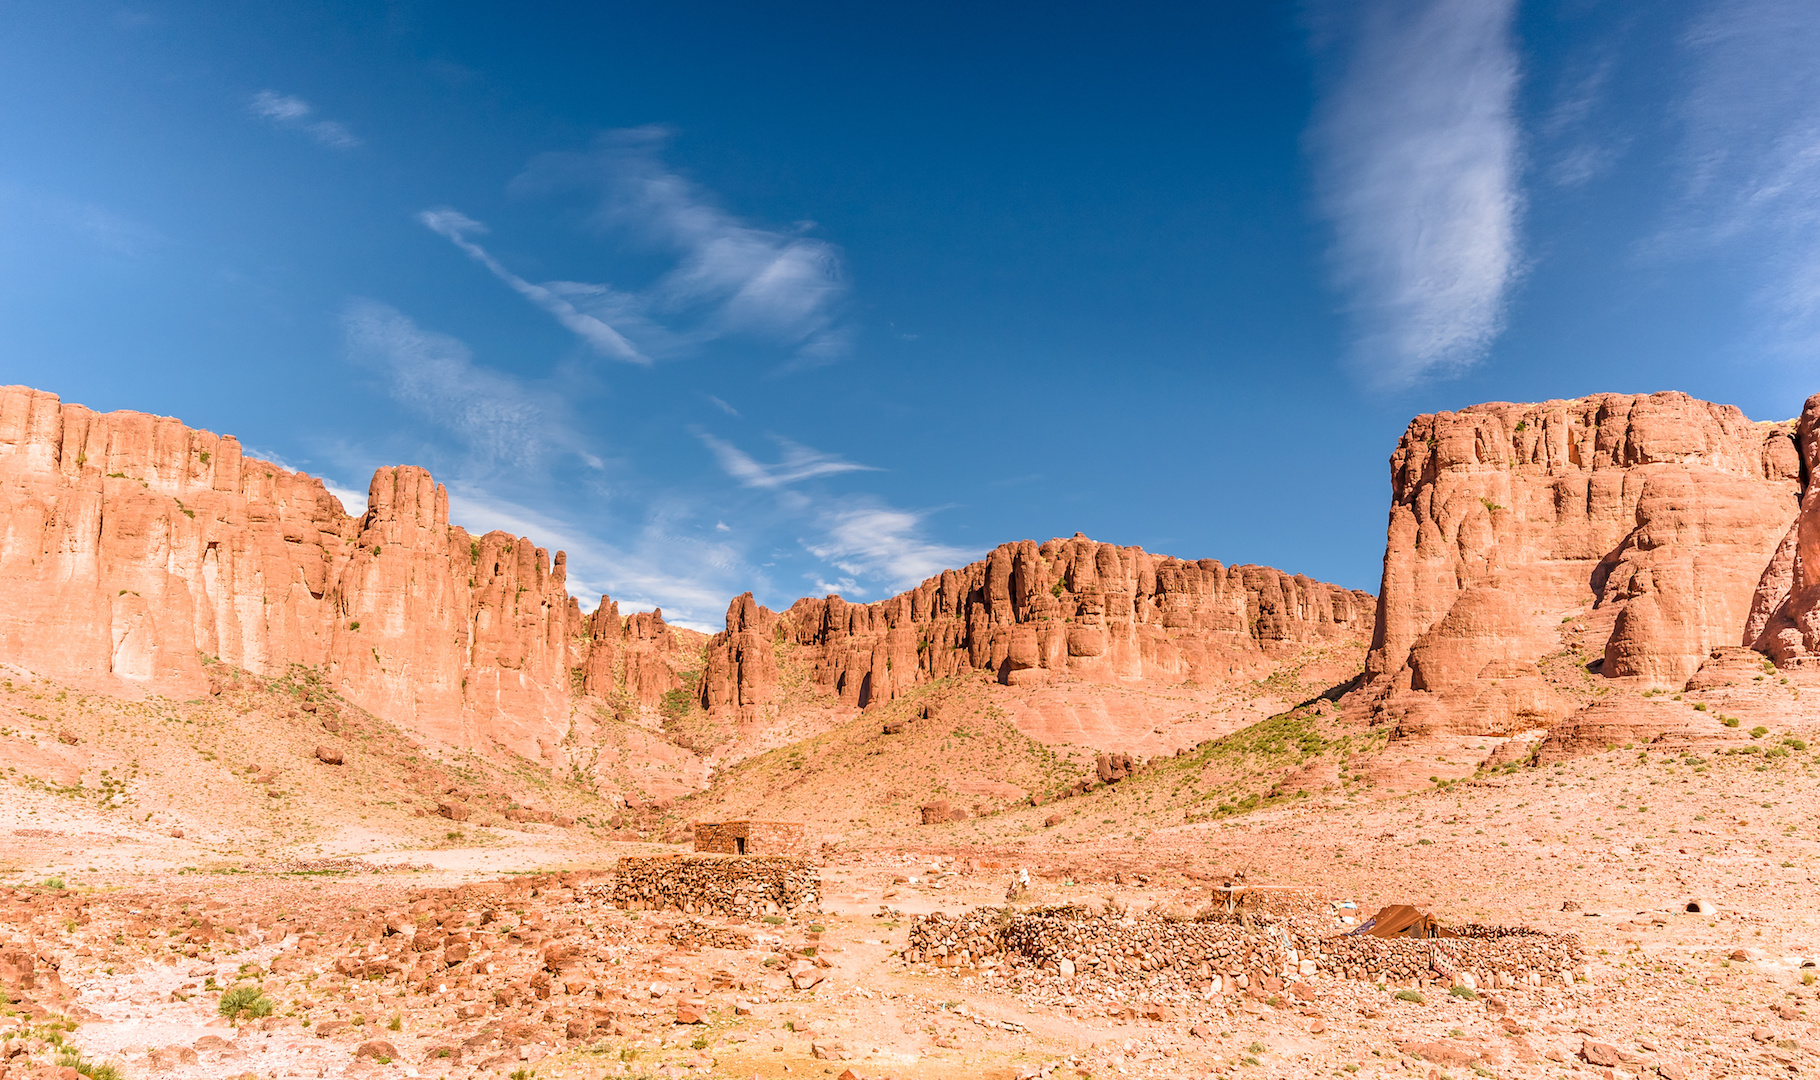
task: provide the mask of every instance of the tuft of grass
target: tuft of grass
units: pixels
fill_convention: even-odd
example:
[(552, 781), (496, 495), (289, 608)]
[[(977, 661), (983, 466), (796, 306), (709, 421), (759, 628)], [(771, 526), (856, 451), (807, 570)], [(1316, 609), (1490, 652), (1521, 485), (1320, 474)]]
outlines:
[(1403, 1001), (1418, 1004), (1425, 1004), (1425, 998), (1420, 992), (1413, 989), (1404, 989), (1397, 992), (1394, 996), (1395, 1000)]
[(1449, 992), (1450, 996), (1461, 998), (1467, 1000), (1477, 1000), (1479, 996), (1475, 990), (1461, 985), (1450, 987)]
[(113, 1063), (97, 1063), (85, 1058), (78, 1047), (66, 1043), (59, 1046), (56, 1060), (59, 1067), (74, 1069), (80, 1076), (93, 1080), (124, 1080), (123, 1075)]
[(244, 1018), (262, 1018), (271, 1015), (275, 1010), (275, 1002), (264, 994), (258, 986), (242, 985), (229, 990), (223, 994), (219, 1002), (218, 1012), (232, 1021)]

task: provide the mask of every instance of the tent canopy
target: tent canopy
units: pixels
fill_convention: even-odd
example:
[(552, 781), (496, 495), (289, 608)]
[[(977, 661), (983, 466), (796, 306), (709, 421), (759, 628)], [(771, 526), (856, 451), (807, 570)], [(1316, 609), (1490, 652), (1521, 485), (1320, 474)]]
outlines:
[(1355, 930), (1352, 934), (1364, 934), (1384, 938), (1418, 938), (1423, 939), (1452, 937), (1456, 935), (1441, 926), (1431, 914), (1410, 905), (1389, 905), (1384, 907), (1371, 919)]

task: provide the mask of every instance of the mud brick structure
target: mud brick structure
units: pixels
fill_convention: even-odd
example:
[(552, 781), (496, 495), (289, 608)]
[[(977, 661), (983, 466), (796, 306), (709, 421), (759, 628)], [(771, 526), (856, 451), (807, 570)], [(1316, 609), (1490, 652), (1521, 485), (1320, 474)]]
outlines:
[(692, 914), (753, 918), (819, 911), (819, 876), (806, 859), (788, 856), (678, 856), (620, 858), (612, 893), (613, 904), (626, 910), (678, 910)]
[(804, 824), (795, 822), (741, 820), (715, 823), (696, 823), (694, 827), (694, 850), (699, 853), (738, 855), (807, 855), (807, 843)]

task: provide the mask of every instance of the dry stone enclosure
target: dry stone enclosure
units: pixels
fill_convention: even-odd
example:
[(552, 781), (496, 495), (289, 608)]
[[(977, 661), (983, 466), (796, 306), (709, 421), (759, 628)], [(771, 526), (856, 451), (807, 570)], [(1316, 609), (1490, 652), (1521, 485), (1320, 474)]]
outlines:
[(789, 856), (658, 856), (620, 858), (612, 891), (613, 904), (625, 910), (678, 910), (691, 914), (753, 918), (819, 911), (819, 875), (806, 859)]
[(1411, 986), (1432, 981), (1452, 985), (1499, 987), (1540, 986), (1544, 980), (1571, 980), (1586, 960), (1575, 935), (1552, 935), (1529, 929), (1471, 925), (1455, 928), (1451, 938), (1435, 942), (1333, 933), (1331, 919), (1305, 915), (1259, 919), (1249, 926), (1226, 920), (1182, 920), (1151, 914), (1133, 916), (1069, 906), (1020, 912), (1010, 909), (981, 909), (956, 917), (937, 912), (913, 921), (905, 960), (940, 967), (1004, 969), (1013, 982), (1117, 996), (1133, 992), (1155, 1000), (1181, 1001), (1239, 992), (1270, 994), (1320, 975)]

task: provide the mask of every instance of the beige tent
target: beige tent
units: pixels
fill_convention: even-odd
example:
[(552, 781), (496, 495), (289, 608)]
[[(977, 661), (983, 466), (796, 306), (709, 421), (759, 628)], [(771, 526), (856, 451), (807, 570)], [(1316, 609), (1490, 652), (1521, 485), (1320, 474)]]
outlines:
[(1456, 936), (1440, 925), (1431, 914), (1409, 905), (1390, 905), (1382, 908), (1373, 918), (1351, 933), (1387, 938), (1406, 938), (1419, 939), (1448, 938)]

